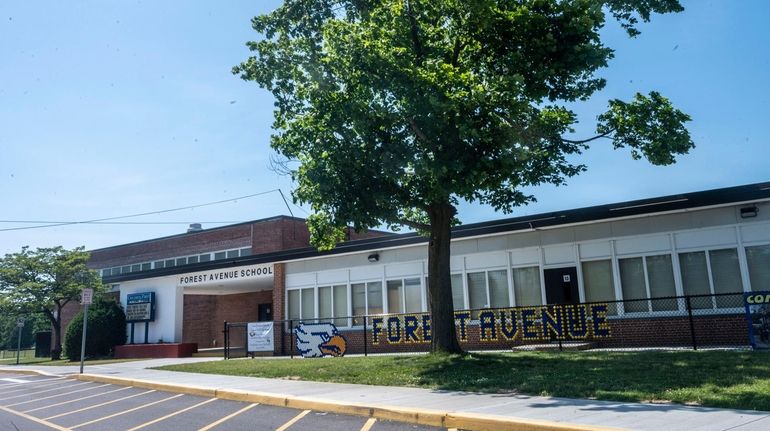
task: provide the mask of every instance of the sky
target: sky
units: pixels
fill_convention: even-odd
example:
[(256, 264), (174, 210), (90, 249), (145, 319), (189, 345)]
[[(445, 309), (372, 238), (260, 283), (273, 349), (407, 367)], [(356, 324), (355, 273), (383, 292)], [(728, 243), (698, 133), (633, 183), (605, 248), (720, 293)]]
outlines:
[[(21, 247), (82, 246), (93, 249), (181, 233), (189, 223), (200, 222), (207, 228), (283, 214), (306, 217), (308, 209), (284, 204), (278, 188), (290, 199), (292, 181), (270, 169), (270, 140), (273, 102), (269, 93), (231, 74), (232, 67), (250, 56), (244, 42), (259, 38), (250, 26), (250, 17), (275, 9), (278, 0), (180, 1), (1, 1), (0, 8), (0, 255), (21, 251)], [(600, 72), (609, 85), (586, 102), (572, 106), (579, 117), (578, 133), (590, 137), (596, 117), (613, 97), (627, 101), (637, 92), (660, 91), (694, 119), (688, 126), (697, 147), (671, 167), (657, 167), (631, 158), (629, 153), (599, 142), (579, 158), (589, 169), (563, 187), (541, 186), (529, 190), (539, 201), (507, 215), (483, 205), (462, 203), (458, 217), (466, 223), (731, 186), (770, 181), (770, 32), (766, 31), (770, 2), (765, 0), (684, 0), (685, 13), (653, 17), (652, 22), (640, 26), (643, 35), (631, 40), (612, 22), (603, 30), (604, 42), (617, 52), (607, 68)], [(111, 218), (146, 213), (150, 215), (112, 220), (128, 224), (81, 223), (40, 228), (34, 226)]]

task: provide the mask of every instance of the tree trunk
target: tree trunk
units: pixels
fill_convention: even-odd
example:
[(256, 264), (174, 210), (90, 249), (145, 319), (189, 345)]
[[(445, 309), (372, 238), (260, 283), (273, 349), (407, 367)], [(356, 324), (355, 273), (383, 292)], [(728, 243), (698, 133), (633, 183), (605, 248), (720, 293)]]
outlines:
[(431, 352), (463, 353), (457, 339), (451, 286), (450, 261), (451, 222), (456, 210), (449, 202), (431, 205), (428, 212), (430, 217), (431, 229), (428, 258), (428, 285), (431, 314), (431, 327), (432, 331)]

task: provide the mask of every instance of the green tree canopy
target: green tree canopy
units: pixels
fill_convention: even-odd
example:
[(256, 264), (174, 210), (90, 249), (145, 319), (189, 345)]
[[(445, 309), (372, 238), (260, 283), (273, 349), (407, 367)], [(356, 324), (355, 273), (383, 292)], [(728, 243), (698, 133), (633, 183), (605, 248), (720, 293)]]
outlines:
[(61, 352), (61, 316), (63, 307), (71, 301), (79, 299), (83, 288), (91, 288), (98, 292), (103, 291), (104, 287), (97, 272), (88, 268), (86, 264), (90, 255), (81, 246), (70, 251), (58, 246), (50, 248), (37, 248), (34, 252), (25, 246), (19, 253), (6, 254), (0, 261), (0, 309), (7, 310), (17, 313), (43, 313), (52, 325), (52, 358), (59, 359)]
[(579, 139), (569, 138), (578, 119), (569, 104), (586, 100), (606, 85), (596, 74), (613, 56), (613, 50), (601, 42), (600, 31), (609, 16), (618, 20), (632, 38), (639, 33), (637, 23), (649, 20), (652, 14), (682, 11), (677, 0), (286, 0), (276, 11), (253, 18), (252, 26), (263, 38), (247, 44), (254, 55), (233, 69), (245, 80), (254, 81), (274, 94), (276, 106), (272, 147), (283, 157), (297, 185), (294, 198), (311, 205), (314, 213), (309, 219), (314, 244), (329, 248), (342, 239), (342, 229), (350, 223), (358, 230), (385, 224), (395, 228), (404, 225), (430, 234), (429, 259), (429, 290), (433, 320), (433, 350), (459, 351), (455, 335), (449, 279), (449, 238), (459, 200), (487, 204), (506, 213), (535, 199), (522, 188), (546, 183), (561, 184), (587, 167), (573, 160), (592, 142), (604, 137), (616, 148), (629, 148), (632, 156), (665, 166), (694, 147), (684, 123), (690, 119), (659, 93), (638, 94), (630, 101), (610, 100), (608, 111), (597, 118), (596, 136)]

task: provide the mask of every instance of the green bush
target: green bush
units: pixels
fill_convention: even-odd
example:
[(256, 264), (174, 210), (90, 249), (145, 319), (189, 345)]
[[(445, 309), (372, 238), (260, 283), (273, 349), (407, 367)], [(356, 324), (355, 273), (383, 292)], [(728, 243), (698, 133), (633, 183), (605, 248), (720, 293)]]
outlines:
[[(126, 340), (126, 323), (125, 314), (120, 304), (111, 299), (95, 298), (93, 304), (89, 306), (85, 354), (86, 358), (111, 356), (115, 346), (124, 344)], [(81, 311), (73, 318), (68, 327), (64, 339), (64, 352), (71, 361), (80, 360), (83, 319), (83, 312)]]

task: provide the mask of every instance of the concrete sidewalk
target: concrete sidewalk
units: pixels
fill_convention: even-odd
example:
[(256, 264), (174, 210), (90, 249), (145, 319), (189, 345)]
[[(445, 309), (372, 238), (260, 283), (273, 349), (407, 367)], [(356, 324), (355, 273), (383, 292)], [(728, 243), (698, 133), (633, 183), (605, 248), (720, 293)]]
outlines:
[[(147, 368), (177, 363), (209, 361), (216, 358), (188, 358), (184, 359), (164, 359), (86, 366), (85, 374), (77, 377), (89, 380), (244, 400), (291, 407), (361, 415), (441, 426), (473, 429), (562, 430), (628, 429), (653, 431), (672, 430), (706, 430), (765, 431), (770, 429), (770, 412), (760, 412), (684, 406), (672, 404), (643, 404), (529, 396), (510, 394), (482, 394), (410, 388), (357, 385), (198, 374), (152, 370)], [(78, 373), (78, 366), (14, 366), (0, 369), (0, 371), (23, 371), (61, 375)]]

